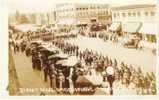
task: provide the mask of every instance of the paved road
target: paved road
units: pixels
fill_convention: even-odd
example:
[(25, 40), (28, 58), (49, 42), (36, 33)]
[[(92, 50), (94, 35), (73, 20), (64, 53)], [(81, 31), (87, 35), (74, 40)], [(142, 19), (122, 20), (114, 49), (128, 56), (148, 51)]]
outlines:
[(119, 44), (104, 42), (103, 40), (96, 38), (90, 38), (81, 36), (77, 36), (79, 37), (72, 39), (66, 41), (70, 41), (68, 42), (75, 44), (79, 46), (81, 50), (85, 50), (86, 48), (91, 49), (94, 51), (97, 51), (103, 55), (107, 55), (112, 58), (116, 58), (119, 62), (123, 61), (124, 62), (127, 64), (131, 64), (135, 66), (136, 67), (141, 67), (141, 68), (144, 72), (148, 72), (152, 71), (155, 72), (156, 66), (156, 55), (155, 55), (149, 50), (140, 50), (124, 48), (123, 47), (118, 45)]
[(43, 79), (43, 75), (42, 71), (33, 70), (31, 66), (32, 66), (31, 63), (31, 59), (30, 57), (26, 57), (23, 53), (18, 53), (20, 54), (14, 54), (14, 58), (16, 71), (19, 79), (20, 86), (20, 90), (22, 95), (40, 95), (41, 92), (45, 93), (47, 95), (55, 94), (54, 90), (52, 93), (52, 89), (49, 88), (49, 82), (44, 82)]

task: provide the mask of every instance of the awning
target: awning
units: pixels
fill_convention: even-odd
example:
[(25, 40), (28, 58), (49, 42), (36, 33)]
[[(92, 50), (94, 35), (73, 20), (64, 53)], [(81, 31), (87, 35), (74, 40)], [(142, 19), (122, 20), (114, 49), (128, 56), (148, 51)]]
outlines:
[(120, 25), (120, 23), (118, 22), (114, 22), (114, 24), (113, 22), (109, 28), (109, 30), (114, 31), (118, 30)]
[(57, 62), (56, 63), (57, 65), (60, 64), (63, 66), (72, 66), (72, 67), (76, 65), (78, 62), (78, 58), (77, 60), (76, 56), (72, 56), (68, 57), (68, 59), (60, 60)]
[(76, 20), (72, 19), (64, 19), (60, 20), (57, 24), (62, 25), (75, 25), (76, 24)]
[(85, 21), (77, 21), (77, 25), (86, 25), (90, 22), (83, 20)]
[(159, 24), (157, 23), (144, 23), (139, 31), (139, 33), (147, 34), (151, 34), (155, 35), (159, 33)]
[(141, 23), (139, 22), (126, 22), (128, 23), (123, 23), (122, 26), (122, 31), (124, 32), (133, 33), (138, 32), (141, 27)]

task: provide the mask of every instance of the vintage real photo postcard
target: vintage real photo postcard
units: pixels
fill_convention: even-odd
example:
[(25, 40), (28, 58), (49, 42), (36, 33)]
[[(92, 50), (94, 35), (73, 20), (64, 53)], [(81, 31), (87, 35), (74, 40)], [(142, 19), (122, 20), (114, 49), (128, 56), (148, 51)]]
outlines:
[(75, 0), (8, 0), (8, 55), (9, 59), (8, 64), (8, 79), (9, 83), (7, 88), (10, 96), (90, 96), (99, 95), (106, 96), (141, 95), (157, 95), (157, 34), (159, 34), (158, 3), (153, 0)]

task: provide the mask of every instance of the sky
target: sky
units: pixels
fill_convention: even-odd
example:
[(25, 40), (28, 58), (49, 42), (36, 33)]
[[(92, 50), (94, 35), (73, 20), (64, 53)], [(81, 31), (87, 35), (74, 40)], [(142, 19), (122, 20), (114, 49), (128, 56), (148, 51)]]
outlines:
[(158, 1), (156, 0), (5, 0), (5, 4), (7, 4), (8, 8), (10, 13), (14, 13), (17, 9), (18, 10), (21, 12), (32, 12), (47, 11), (51, 9), (54, 9), (54, 5), (57, 3), (84, 3), (103, 3), (110, 4), (110, 6), (118, 6), (122, 5), (135, 4), (150, 4), (155, 3)]

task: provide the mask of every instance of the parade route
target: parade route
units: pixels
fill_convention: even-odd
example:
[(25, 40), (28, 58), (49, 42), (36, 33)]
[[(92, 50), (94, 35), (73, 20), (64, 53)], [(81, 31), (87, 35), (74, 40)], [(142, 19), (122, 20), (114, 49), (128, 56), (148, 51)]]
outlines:
[(66, 40), (68, 41), (68, 42), (79, 46), (80, 50), (85, 50), (87, 47), (90, 50), (96, 51), (100, 54), (104, 55), (108, 55), (108, 57), (114, 58), (118, 60), (120, 62), (124, 62), (124, 63), (129, 65), (130, 64), (134, 66), (134, 68), (138, 68), (139, 67), (141, 68), (143, 72), (154, 72), (155, 74), (156, 66), (156, 55), (155, 55), (149, 50), (140, 50), (125, 48), (120, 45), (116, 43), (109, 42), (105, 42), (101, 39), (97, 38), (92, 38), (86, 37), (79, 35), (77, 36), (79, 37)]
[(54, 0), (50, 0), (46, 2), (31, 2), (33, 1), (19, 3), (16, 0), (8, 4), (13, 6), (8, 9), (9, 11), (7, 19), (8, 26), (6, 31), (8, 35), (8, 45), (9, 49), (8, 56), (8, 79), (9, 83), (7, 89), (9, 91), (9, 95), (14, 96), (90, 96), (98, 95), (105, 96), (137, 96), (156, 95), (158, 87), (157, 82), (157, 60), (158, 52), (157, 48), (158, 44), (158, 36), (157, 38), (159, 22), (157, 14), (158, 14), (158, 6), (157, 2), (152, 1), (146, 1), (138, 2), (139, 0), (132, 2), (127, 0), (123, 2), (110, 1), (84, 0), (81, 2), (73, 2), (74, 0), (67, 2), (66, 1), (56, 2)]
[[(42, 95), (41, 93), (44, 93), (46, 95), (51, 95), (55, 94), (55, 92), (50, 90), (49, 92), (48, 90), (50, 89), (49, 84), (48, 82), (44, 82), (43, 77), (43, 71), (33, 70), (32, 67), (31, 58), (29, 57), (27, 57), (23, 54), (25, 53), (16, 53), (18, 54), (14, 54), (14, 56), (13, 56), (15, 60), (14, 59), (15, 63), (15, 66), (17, 74), (19, 80), (20, 88), (20, 94), (23, 95), (37, 95), (37, 96), (41, 94)], [(47, 91), (45, 91), (46, 89)]]

